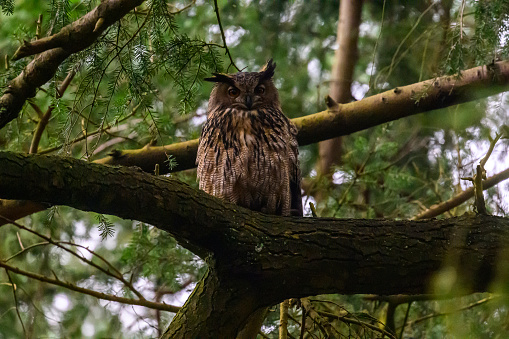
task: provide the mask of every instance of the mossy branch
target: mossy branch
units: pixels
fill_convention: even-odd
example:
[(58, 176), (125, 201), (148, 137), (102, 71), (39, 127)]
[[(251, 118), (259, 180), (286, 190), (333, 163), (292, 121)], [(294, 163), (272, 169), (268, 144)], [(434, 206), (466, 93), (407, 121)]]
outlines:
[[(328, 109), (311, 115), (293, 119), (299, 131), (298, 138), (299, 145), (303, 146), (336, 137), (346, 135), (385, 123), (417, 114), (476, 100), (506, 91), (509, 84), (509, 61), (501, 61), (489, 66), (482, 66), (463, 71), (461, 77), (453, 76), (448, 76), (432, 79), (406, 86), (396, 88), (358, 101), (345, 104), (340, 104), (327, 100)], [(170, 171), (181, 171), (195, 167), (198, 139), (164, 146), (153, 147), (143, 150), (123, 150), (114, 152), (109, 156), (95, 161), (99, 163), (115, 165), (132, 166), (137, 166), (148, 172), (152, 171), (156, 163), (161, 163), (161, 175), (171, 170), (163, 165), (168, 155), (173, 155), (178, 165)], [(493, 69), (497, 69), (497, 77), (493, 77)]]

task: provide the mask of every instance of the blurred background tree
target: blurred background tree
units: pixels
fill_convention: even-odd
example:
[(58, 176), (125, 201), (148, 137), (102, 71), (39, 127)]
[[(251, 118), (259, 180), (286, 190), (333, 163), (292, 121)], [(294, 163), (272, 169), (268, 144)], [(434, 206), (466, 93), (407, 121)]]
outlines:
[[(65, 61), (51, 82), (41, 87), (16, 120), (0, 130), (0, 147), (4, 150), (29, 153), (39, 123), (46, 114), (47, 124), (33, 153), (67, 155), (92, 161), (106, 156), (111, 150), (134, 149), (150, 145), (165, 145), (197, 138), (206, 116), (207, 101), (212, 85), (201, 81), (214, 71), (237, 72), (224, 47), (221, 28), (230, 54), (238, 69), (255, 71), (271, 57), (277, 62), (276, 81), (284, 111), (291, 118), (308, 115), (326, 109), (324, 100), (334, 79), (330, 76), (335, 57), (339, 1), (218, 1), (222, 26), (218, 24), (212, 1), (148, 1), (107, 30), (95, 44)], [(301, 147), (301, 164), (306, 215), (311, 216), (310, 201), (316, 204), (318, 216), (345, 218), (411, 218), (432, 205), (447, 200), (471, 185), (459, 178), (471, 175), (473, 164), (485, 155), (490, 143), (489, 138), (508, 122), (506, 94), (406, 118), (343, 137), (336, 163), (332, 163), (329, 176), (316, 170), (320, 155), (317, 144)], [(206, 269), (203, 261), (177, 244), (168, 234), (148, 225), (63, 207), (53, 207), (20, 220), (32, 233), (10, 224), (0, 228), (0, 257), (23, 269), (49, 276), (55, 274), (88, 289), (122, 297), (142, 293), (147, 299), (180, 306)], [(350, 95), (357, 100), (389, 89), (456, 72), (509, 57), (507, 41), (509, 6), (506, 0), (482, 1), (365, 1), (362, 5)], [(0, 338), (39, 337), (153, 337), (161, 335), (173, 317), (173, 313), (103, 300), (3, 271), (0, 276)], [(507, 337), (508, 300), (499, 296), (484, 294), (446, 300), (330, 295), (313, 298), (312, 304), (318, 315), (329, 321), (339, 337), (369, 337), (381, 335), (366, 324), (392, 330), (400, 337)], [(9, 81), (20, 73), (32, 57), (12, 62), (11, 57), (22, 42), (53, 34), (97, 6), (99, 0), (2, 1), (0, 19), (0, 86), (3, 91)], [(506, 217), (508, 184), (489, 189), (486, 196), (488, 212)], [(490, 176), (507, 167), (507, 140), (500, 141), (486, 167)], [(277, 338), (278, 307), (272, 310), (262, 329), (266, 337)], [(293, 337), (299, 337), (302, 309), (292, 308), (288, 330)], [(196, 187), (194, 169), (170, 174)], [(108, 262), (126, 282), (91, 265)], [(467, 203), (446, 212), (442, 217), (461, 215), (473, 208)], [(320, 329), (308, 315), (308, 337), (322, 337)], [(65, 93), (59, 92), (65, 77), (73, 78)], [(347, 314), (350, 322), (330, 315)], [(170, 157), (167, 166), (175, 165)]]

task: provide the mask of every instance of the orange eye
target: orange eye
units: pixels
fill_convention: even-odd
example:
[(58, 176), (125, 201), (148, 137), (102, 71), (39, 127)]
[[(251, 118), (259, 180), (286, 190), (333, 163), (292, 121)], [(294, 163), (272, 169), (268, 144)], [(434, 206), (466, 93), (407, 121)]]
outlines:
[(255, 94), (260, 95), (264, 93), (265, 91), (265, 87), (262, 85), (261, 85), (255, 88)]
[(232, 97), (237, 97), (239, 94), (239, 90), (236, 88), (232, 87), (228, 90), (228, 94)]

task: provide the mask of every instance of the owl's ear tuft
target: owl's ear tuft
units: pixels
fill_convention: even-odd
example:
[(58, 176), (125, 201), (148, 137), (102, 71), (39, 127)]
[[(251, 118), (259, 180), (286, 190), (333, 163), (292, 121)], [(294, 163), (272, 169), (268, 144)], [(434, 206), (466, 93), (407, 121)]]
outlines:
[(213, 75), (213, 77), (209, 77), (204, 79), (206, 81), (220, 83), (225, 83), (233, 85), (234, 84), (234, 80), (227, 74), (221, 73), (212, 73)]
[(273, 77), (275, 68), (276, 67), (276, 63), (274, 63), (272, 58), (267, 61), (267, 62), (262, 68), (260, 71), (261, 74), (262, 72), (262, 77), (264, 80), (269, 79), (270, 79)]

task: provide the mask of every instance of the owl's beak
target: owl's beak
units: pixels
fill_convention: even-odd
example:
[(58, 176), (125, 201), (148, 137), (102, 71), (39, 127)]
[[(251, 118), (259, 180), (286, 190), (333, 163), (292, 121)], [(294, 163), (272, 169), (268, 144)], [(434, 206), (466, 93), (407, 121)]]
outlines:
[(248, 109), (251, 109), (252, 107), (252, 97), (249, 95), (247, 95), (245, 99), (245, 103)]

